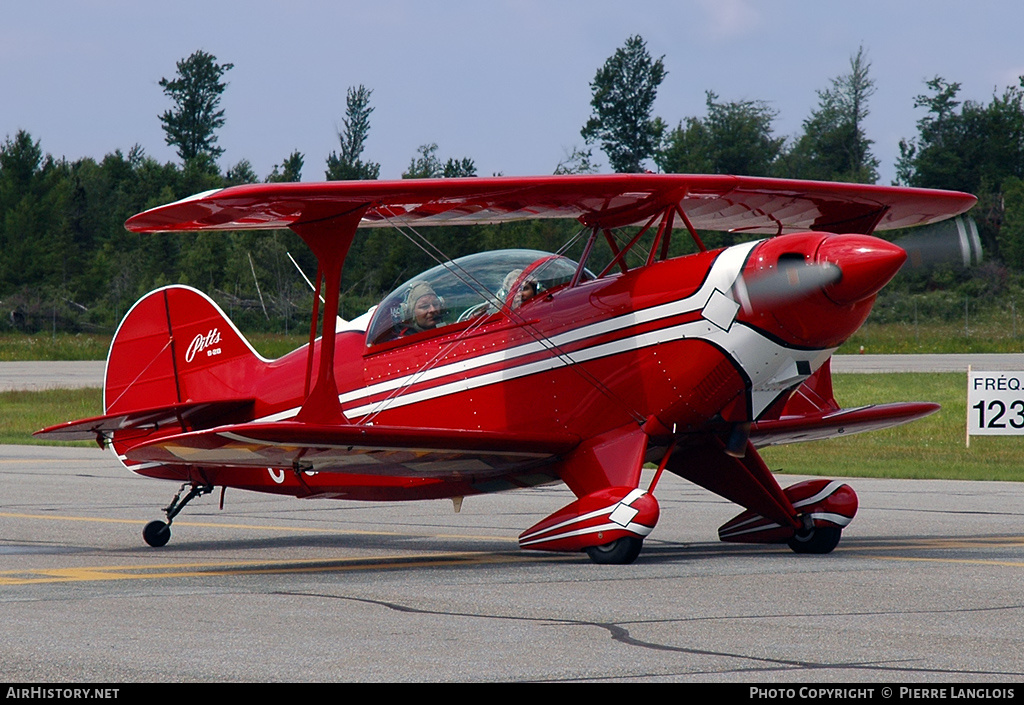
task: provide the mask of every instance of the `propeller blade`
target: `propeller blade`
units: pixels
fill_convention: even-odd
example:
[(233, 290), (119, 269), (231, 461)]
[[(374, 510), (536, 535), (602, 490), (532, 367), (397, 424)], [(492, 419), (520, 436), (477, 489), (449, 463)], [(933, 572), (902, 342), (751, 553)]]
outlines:
[(760, 309), (793, 301), (837, 283), (842, 277), (842, 272), (838, 266), (830, 262), (816, 263), (807, 263), (802, 260), (781, 260), (777, 268), (747, 276), (740, 276), (735, 285), (737, 298), (746, 313), (750, 314), (755, 308)]
[(982, 251), (976, 223), (971, 216), (957, 216), (956, 218), (917, 228), (911, 233), (899, 239), (894, 243), (906, 251), (908, 258), (901, 271), (905, 273), (913, 272), (924, 273), (938, 266), (947, 265), (966, 268), (979, 264), (982, 260)]
[(769, 310), (820, 293), (838, 305), (849, 305), (875, 295), (897, 272), (905, 262), (906, 254), (900, 247), (875, 237), (859, 234), (843, 234), (826, 237), (817, 247), (811, 262), (806, 254), (783, 254), (773, 263), (770, 257), (762, 261), (754, 271), (747, 270), (737, 281), (735, 287), (736, 298), (747, 314)]

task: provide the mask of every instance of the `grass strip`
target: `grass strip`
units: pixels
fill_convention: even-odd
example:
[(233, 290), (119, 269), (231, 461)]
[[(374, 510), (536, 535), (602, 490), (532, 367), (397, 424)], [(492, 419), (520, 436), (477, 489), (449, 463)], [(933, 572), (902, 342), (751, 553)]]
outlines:
[[(925, 419), (894, 428), (832, 439), (762, 449), (762, 455), (773, 470), (787, 473), (841, 477), (860, 477), (1024, 481), (1024, 439), (1013, 436), (981, 436), (972, 438), (970, 448), (965, 445), (966, 405), (966, 373), (901, 373), (872, 375), (858, 374), (838, 374), (833, 377), (836, 397), (843, 406), (850, 407), (894, 401), (936, 401), (944, 406), (941, 411)], [(72, 390), (57, 389), (37, 392), (0, 392), (0, 444), (47, 444), (44, 440), (31, 436), (33, 431), (68, 420), (98, 415), (101, 411), (101, 392), (97, 389)]]

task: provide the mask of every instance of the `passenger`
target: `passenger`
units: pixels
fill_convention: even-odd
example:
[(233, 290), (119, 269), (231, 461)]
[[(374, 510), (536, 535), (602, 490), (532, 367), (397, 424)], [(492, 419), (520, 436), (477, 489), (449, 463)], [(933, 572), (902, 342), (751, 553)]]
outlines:
[(522, 285), (520, 294), (522, 303), (526, 303), (536, 296), (539, 292), (539, 285), (537, 281), (530, 276)]
[(539, 284), (533, 276), (528, 276), (519, 286), (519, 288), (515, 295), (509, 301), (509, 295), (522, 275), (522, 269), (514, 269), (505, 276), (498, 294), (498, 298), (503, 301), (507, 301), (511, 308), (516, 308), (535, 297), (539, 291)]
[[(514, 286), (522, 273), (522, 269), (517, 269), (512, 270), (506, 274), (498, 291), (497, 297), (502, 303), (506, 302)], [(517, 306), (518, 302), (516, 299), (508, 303), (514, 308)]]

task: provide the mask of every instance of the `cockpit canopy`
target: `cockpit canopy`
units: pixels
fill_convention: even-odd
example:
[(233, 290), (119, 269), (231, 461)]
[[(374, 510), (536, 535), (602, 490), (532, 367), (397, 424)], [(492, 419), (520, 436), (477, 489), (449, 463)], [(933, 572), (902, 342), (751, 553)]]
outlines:
[(532, 300), (570, 282), (575, 274), (577, 263), (562, 256), (535, 250), (516, 249), (486, 252), (466, 256), (437, 266), (405, 282), (386, 297), (376, 309), (368, 329), (367, 344), (373, 345), (426, 331), (495, 315), (503, 309), (509, 313)]

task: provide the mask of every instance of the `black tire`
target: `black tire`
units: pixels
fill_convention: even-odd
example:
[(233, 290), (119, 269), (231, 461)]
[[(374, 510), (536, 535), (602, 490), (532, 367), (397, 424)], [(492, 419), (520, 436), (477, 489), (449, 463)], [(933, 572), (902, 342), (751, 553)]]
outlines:
[(842, 528), (830, 526), (828, 527), (816, 527), (807, 532), (799, 532), (792, 538), (788, 542), (789, 547), (798, 554), (826, 554), (831, 552), (838, 544), (841, 538)]
[(643, 539), (635, 537), (623, 537), (610, 543), (585, 549), (591, 560), (597, 564), (609, 564), (623, 565), (630, 564), (635, 561), (642, 549)]
[(146, 543), (152, 547), (161, 547), (167, 544), (170, 538), (171, 534), (169, 525), (162, 521), (155, 520), (148, 523), (143, 530), (143, 537)]

